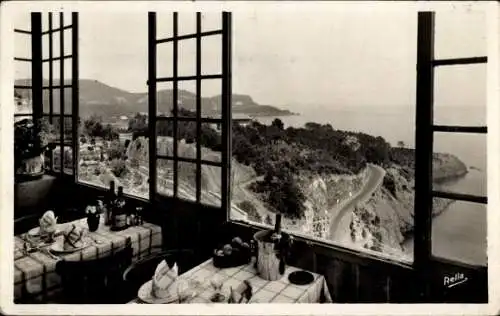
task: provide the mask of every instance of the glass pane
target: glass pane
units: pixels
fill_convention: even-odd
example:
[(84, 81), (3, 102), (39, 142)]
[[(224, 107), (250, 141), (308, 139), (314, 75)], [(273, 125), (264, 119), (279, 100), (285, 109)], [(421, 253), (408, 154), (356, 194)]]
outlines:
[(187, 35), (196, 33), (196, 13), (192, 12), (179, 12), (178, 15), (178, 35)]
[(164, 159), (157, 159), (157, 192), (162, 195), (173, 196), (173, 161)]
[[(23, 30), (28, 31), (32, 30), (31, 29), (31, 16), (28, 12), (24, 11), (25, 12), (17, 12), (14, 17), (14, 28)], [(23, 35), (28, 37), (30, 36), (28, 35)]]
[(202, 37), (201, 48), (201, 54), (202, 74), (207, 75), (222, 74), (222, 35), (213, 35), (211, 36), (206, 36)]
[(474, 134), (446, 133), (434, 133), (434, 156), (433, 167), (434, 189), (442, 191), (469, 194), (483, 196), (487, 196), (487, 158), (486, 135)]
[(187, 40), (182, 40), (178, 42), (178, 76), (196, 76), (196, 43), (195, 39), (185, 39)]
[[(157, 45), (157, 78), (168, 77), (173, 77), (173, 42), (166, 42)], [(162, 83), (157, 83), (157, 85), (164, 84)]]
[(202, 15), (202, 31), (204, 32), (208, 31), (221, 30), (222, 28), (222, 13), (220, 12), (202, 12), (201, 17)]
[(17, 114), (30, 114), (33, 112), (32, 103), (32, 90), (30, 89), (15, 89), (14, 94), (15, 109), (14, 113)]
[(178, 117), (191, 117), (195, 118), (197, 114), (196, 99), (196, 81), (183, 81), (178, 83)]
[(203, 160), (217, 162), (221, 162), (221, 152), (222, 148), (220, 128), (220, 124), (206, 123), (202, 123), (201, 140), (201, 147), (202, 151), (201, 155)]
[(173, 157), (173, 140), (172, 136), (173, 132), (173, 122), (165, 120), (159, 120), (156, 127), (157, 133), (157, 153), (160, 155)]
[(194, 163), (182, 162), (178, 162), (178, 197), (184, 199), (191, 201), (196, 201), (196, 164)]
[(18, 61), (14, 61), (14, 72), (15, 84), (18, 85), (31, 85), (31, 79), (32, 75), (31, 70), (31, 64), (30, 62)]
[[(157, 26), (156, 24), (157, 32), (157, 37), (158, 39), (169, 38), (173, 36), (173, 12), (157, 12), (156, 17)], [(162, 44), (157, 47), (159, 47), (166, 44)]]
[(434, 124), (439, 125), (486, 126), (486, 99), (487, 95), (486, 86), (486, 65), (480, 64), (478, 65), (469, 65), (437, 68), (435, 72), (435, 91), (434, 114)]
[[(72, 174), (73, 172), (72, 167), (72, 148), (69, 146), (64, 146), (64, 150), (63, 150), (62, 154), (64, 173), (68, 174)], [(56, 147), (53, 151), (53, 156), (52, 154), (54, 166), (53, 164), (54, 169), (52, 169), (56, 172), (60, 172), (61, 168), (61, 153), (60, 146), (56, 146)]]
[(67, 147), (65, 146), (63, 157), (64, 171), (64, 173), (69, 174), (73, 174), (73, 152), (72, 147)]
[[(222, 114), (222, 105), (221, 101), (222, 87), (222, 79), (206, 79), (201, 81), (202, 112), (202, 117), (206, 117), (220, 119)], [(243, 116), (241, 113), (234, 113), (233, 118)], [(244, 116), (248, 118), (248, 116)]]
[(221, 206), (221, 167), (218, 167), (206, 165), (201, 165), (201, 203), (209, 205), (219, 207)]
[[(162, 82), (157, 84), (157, 116), (172, 116), (173, 102), (173, 84), (170, 82)], [(146, 94), (140, 99), (142, 103), (143, 102), (148, 103), (148, 95)]]
[[(14, 57), (23, 58), (31, 58), (31, 35), (22, 33), (14, 33)], [(28, 30), (31, 28), (26, 28), (28, 29), (22, 29), (24, 30)]]
[[(71, 28), (69, 29), (64, 30), (63, 37), (64, 35), (64, 55), (71, 55), (72, 53), (72, 30)], [(71, 17), (70, 19), (68, 14), (65, 18), (65, 25), (70, 25), (71, 23)]]
[[(62, 108), (65, 114), (71, 114), (72, 104), (72, 90), (71, 88), (67, 88), (61, 89), (58, 88), (53, 90), (53, 113), (57, 114), (61, 113), (61, 91), (63, 91), (64, 97), (64, 103), (62, 104)], [(46, 99), (45, 103), (49, 104), (49, 90), (46, 90), (46, 92), (44, 92)]]
[(482, 10), (470, 8), (466, 9), (458, 9), (447, 11), (441, 11), (436, 13), (435, 26), (435, 55), (437, 59), (446, 58), (473, 57), (487, 55), (487, 45), (486, 41), (487, 33), (487, 19), (486, 12)]
[(197, 153), (197, 149), (196, 145), (197, 137), (196, 131), (197, 129), (196, 122), (193, 121), (189, 122), (178, 121), (178, 133), (177, 131), (178, 140), (177, 153), (178, 157), (185, 158), (196, 159)]
[(487, 266), (487, 206), (481, 204), (458, 201), (445, 200), (441, 199), (441, 204), (448, 205), (433, 219), (432, 234), (432, 252), (435, 256), (475, 265)]

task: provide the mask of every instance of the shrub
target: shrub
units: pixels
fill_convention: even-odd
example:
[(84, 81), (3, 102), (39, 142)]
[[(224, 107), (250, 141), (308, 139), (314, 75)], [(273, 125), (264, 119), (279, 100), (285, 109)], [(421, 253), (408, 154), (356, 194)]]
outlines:
[(247, 213), (249, 220), (256, 222), (262, 222), (262, 220), (261, 216), (258, 212), (254, 205), (249, 201), (245, 200), (245, 201), (239, 203), (238, 206)]
[(124, 161), (119, 159), (115, 159), (110, 162), (110, 166), (111, 170), (116, 177), (121, 177), (125, 175), (128, 171), (126, 165)]

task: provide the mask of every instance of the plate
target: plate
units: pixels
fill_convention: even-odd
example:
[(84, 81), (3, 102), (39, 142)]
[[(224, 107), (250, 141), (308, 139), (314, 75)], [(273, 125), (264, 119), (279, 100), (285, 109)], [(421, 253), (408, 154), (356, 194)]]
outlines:
[(304, 271), (297, 271), (290, 273), (290, 274), (288, 278), (291, 283), (297, 285), (306, 285), (311, 283), (314, 281), (314, 277), (310, 272)]
[[(28, 236), (33, 237), (40, 237), (40, 227), (38, 226), (28, 231)], [(55, 235), (57, 235), (61, 233), (62, 229), (61, 230), (62, 225), (61, 224), (57, 224), (57, 229), (56, 227)]]
[(50, 250), (59, 253), (72, 253), (83, 249), (89, 246), (90, 244), (89, 242), (85, 240), (84, 239), (83, 244), (81, 247), (69, 249), (64, 249), (63, 244), (64, 246), (64, 244), (63, 240), (59, 240), (58, 242), (54, 243), (50, 246)]
[(176, 302), (178, 301), (178, 297), (176, 294), (163, 298), (158, 298), (153, 296), (152, 291), (152, 280), (149, 281), (142, 285), (138, 292), (138, 296), (143, 302), (151, 304), (166, 304)]

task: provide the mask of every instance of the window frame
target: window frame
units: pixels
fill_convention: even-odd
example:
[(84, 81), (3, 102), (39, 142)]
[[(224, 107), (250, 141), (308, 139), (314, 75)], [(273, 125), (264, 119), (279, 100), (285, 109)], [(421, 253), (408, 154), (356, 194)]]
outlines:
[[(75, 182), (78, 182), (77, 173), (78, 142), (77, 142), (79, 119), (78, 113), (79, 107), (79, 89), (78, 28), (78, 12), (71, 12), (71, 24), (64, 26), (64, 12), (59, 12), (60, 27), (53, 29), (53, 12), (48, 12), (48, 30), (42, 31), (42, 12), (32, 12), (31, 17), (31, 31), (14, 29), (16, 33), (30, 34), (32, 39), (32, 58), (14, 58), (18, 61), (31, 61), (32, 70), (31, 86), (23, 86), (15, 85), (14, 89), (32, 89), (32, 96), (33, 116), (34, 121), (48, 117), (50, 125), (54, 123), (54, 118), (59, 119), (59, 139), (48, 145), (60, 147), (59, 156), (60, 162), (58, 172), (54, 165), (54, 154), (53, 149), (49, 151), (50, 157), (50, 168), (46, 173), (62, 177), (73, 176)], [(64, 84), (64, 62), (67, 58), (72, 60), (72, 75), (71, 84)], [(64, 33), (67, 29), (72, 32), (71, 41), (72, 54), (68, 55), (64, 53)], [(69, 146), (72, 151), (72, 164), (70, 173), (65, 172), (64, 153)], [(64, 93), (65, 89), (72, 89), (72, 104), (71, 113), (65, 113), (65, 98)], [(53, 72), (53, 63), (58, 59), (60, 63), (60, 72), (59, 85), (54, 85)], [(59, 90), (60, 99), (59, 113), (54, 113), (54, 90)], [(58, 34), (60, 38), (58, 57), (54, 57), (53, 36)], [(71, 133), (72, 139), (68, 142), (65, 138), (67, 117), (71, 119)], [(48, 86), (44, 85), (43, 63), (49, 63), (49, 71)], [(43, 101), (43, 90), (48, 90), (49, 112), (44, 112)], [(42, 42), (48, 38), (49, 58), (43, 58), (42, 51)], [(18, 117), (27, 115), (14, 115)]]
[[(133, 199), (154, 204), (159, 196), (156, 185), (157, 175), (156, 164), (158, 159), (166, 159), (174, 162), (174, 196), (169, 198), (184, 200), (177, 196), (178, 188), (178, 162), (191, 162), (196, 164), (196, 201), (185, 200), (190, 203), (202, 204), (201, 199), (200, 173), (202, 165), (215, 165), (221, 168), (221, 209), (226, 212), (226, 220), (231, 223), (260, 229), (270, 227), (266, 225), (231, 219), (231, 197), (232, 115), (231, 103), (232, 53), (232, 41), (231, 12), (222, 12), (222, 29), (202, 33), (200, 13), (197, 13), (197, 33), (177, 36), (177, 13), (174, 13), (174, 36), (166, 39), (156, 39), (156, 12), (148, 12), (148, 93), (149, 153), (149, 201), (137, 196), (127, 195)], [(429, 280), (429, 275), (426, 271), (433, 261), (448, 262), (454, 265), (483, 270), (483, 266), (474, 266), (457, 261), (432, 256), (431, 234), (432, 230), (432, 197), (438, 197), (487, 204), (487, 198), (463, 194), (434, 191), (432, 187), (432, 170), (433, 136), (434, 132), (487, 134), (487, 126), (456, 126), (434, 125), (433, 114), (434, 67), (458, 64), (466, 64), (487, 63), (487, 57), (476, 57), (435, 60), (433, 51), (434, 41), (434, 26), (435, 12), (418, 12), (417, 76), (415, 169), (415, 218), (413, 263), (409, 265), (403, 262), (389, 259), (380, 256), (301, 236), (297, 238), (317, 247), (413, 269), (422, 274), (422, 284)], [(72, 12), (72, 23), (53, 30), (50, 23), (49, 30), (42, 31), (40, 12), (31, 13), (32, 31), (14, 29), (16, 33), (32, 35), (32, 58), (14, 57), (15, 61), (32, 63), (32, 86), (15, 85), (14, 89), (32, 89), (33, 114), (18, 114), (14, 116), (44, 116), (42, 103), (43, 99), (43, 90), (49, 90), (50, 108), (48, 116), (52, 119), (56, 114), (62, 122), (64, 117), (72, 117), (73, 181), (77, 184), (103, 190), (107, 188), (78, 181), (78, 173), (79, 77), (78, 12)], [(178, 157), (177, 146), (177, 122), (194, 121), (197, 125), (197, 139), (201, 137), (201, 123), (213, 123), (220, 124), (222, 129), (221, 146), (221, 164), (203, 160), (201, 156), (200, 143), (197, 141), (197, 153), (196, 159)], [(177, 102), (174, 103), (174, 117), (157, 116), (156, 105), (156, 82), (172, 81), (174, 85), (174, 102), (178, 98), (178, 82), (185, 80), (196, 80), (196, 102), (197, 114), (196, 118), (186, 118), (178, 116)], [(201, 37), (222, 34), (222, 75), (201, 75)], [(202, 80), (216, 78), (222, 80), (222, 117), (218, 119), (201, 117), (201, 103), (200, 88)], [(176, 46), (180, 40), (196, 38), (197, 53), (196, 76), (177, 76), (178, 51)], [(156, 78), (156, 44), (174, 42), (174, 75), (170, 78)], [(174, 157), (157, 155), (157, 144), (156, 123), (162, 120), (174, 121)], [(52, 62), (57, 59), (62, 60), (72, 57), (72, 81), (70, 86), (53, 86)], [(64, 88), (72, 87), (72, 114), (64, 114)], [(62, 38), (60, 50), (62, 57), (52, 57), (52, 35), (58, 32)], [(63, 32), (67, 29), (72, 29), (72, 55), (64, 55), (64, 38)], [(53, 113), (53, 92), (59, 88), (62, 97), (60, 114)], [(42, 59), (42, 39), (43, 35), (49, 35), (49, 59)], [(42, 65), (48, 61), (50, 66), (48, 87), (43, 86)], [(61, 165), (63, 160), (64, 136), (61, 132)], [(67, 177), (62, 167), (57, 176)], [(64, 81), (64, 72), (62, 67), (60, 81)], [(59, 18), (63, 21), (62, 12)], [(52, 13), (48, 14), (52, 21)]]
[[(221, 169), (221, 209), (228, 209), (230, 196), (228, 175), (230, 174), (230, 138), (231, 110), (229, 104), (231, 104), (231, 63), (230, 42), (231, 12), (222, 12), (222, 24), (221, 29), (206, 32), (202, 32), (202, 23), (201, 12), (196, 12), (196, 33), (179, 35), (178, 22), (178, 12), (173, 12), (173, 33), (171, 37), (158, 39), (156, 25), (156, 12), (148, 12), (148, 92), (149, 156), (149, 201), (155, 201), (157, 196), (182, 200), (193, 203), (207, 205), (202, 202), (201, 175), (202, 166), (213, 166)], [(201, 92), (202, 80), (221, 79), (222, 117), (218, 119), (207, 117), (202, 117)], [(222, 37), (222, 68), (220, 74), (202, 74), (201, 65), (202, 38), (219, 35)], [(219, 124), (224, 127), (221, 134), (221, 162), (216, 162), (202, 159), (200, 140), (202, 136), (201, 132), (203, 123)], [(179, 157), (178, 152), (178, 122), (196, 122), (196, 158)], [(178, 98), (178, 84), (185, 81), (196, 81), (196, 117), (179, 117)], [(179, 41), (196, 39), (196, 75), (178, 76)], [(195, 200), (189, 200), (179, 197), (179, 162), (193, 163), (196, 168)], [(156, 124), (161, 121), (173, 122), (173, 156), (157, 154), (157, 137)], [(164, 160), (173, 162), (173, 196), (158, 193), (157, 182), (157, 160)], [(173, 73), (171, 77), (157, 77), (157, 45), (164, 43), (173, 43)], [(172, 116), (163, 116), (157, 114), (157, 86), (158, 82), (172, 82), (173, 86)]]

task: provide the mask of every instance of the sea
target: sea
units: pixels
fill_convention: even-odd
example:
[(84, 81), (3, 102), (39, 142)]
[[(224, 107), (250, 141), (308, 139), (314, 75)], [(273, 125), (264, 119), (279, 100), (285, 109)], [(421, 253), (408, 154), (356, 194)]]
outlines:
[[(331, 124), (334, 129), (361, 132), (375, 136), (381, 136), (395, 147), (401, 141), (407, 148), (414, 148), (415, 140), (415, 107), (387, 107), (383, 108), (365, 107), (337, 108), (322, 106), (295, 106), (290, 110), (300, 115), (273, 117), (258, 117), (259, 121), (264, 124), (269, 124), (276, 118), (280, 118), (286, 126), (300, 127), (309, 122), (314, 122), (322, 124)], [(432, 236), (432, 251), (434, 256), (475, 265), (487, 265), (487, 205), (457, 201), (433, 219)], [(487, 196), (487, 138), (485, 134), (436, 133), (434, 135), (434, 152), (449, 153), (455, 155), (466, 164), (469, 170), (468, 174), (461, 178), (441, 185), (438, 189), (444, 191)], [(460, 107), (434, 107), (434, 125), (453, 125), (486, 126), (486, 108), (478, 106)], [(413, 255), (413, 240), (410, 236), (404, 243), (407, 255)]]

